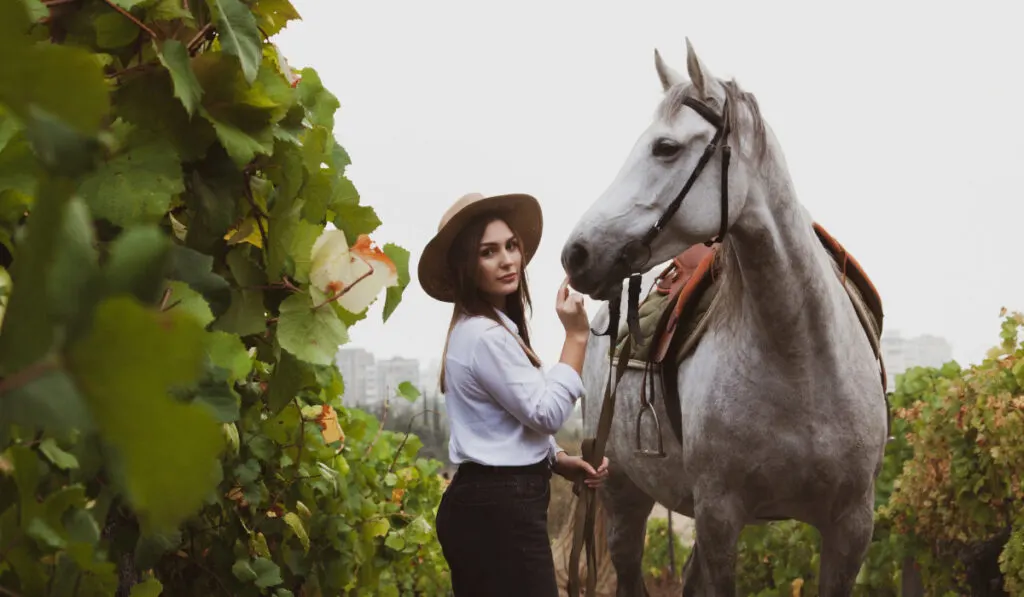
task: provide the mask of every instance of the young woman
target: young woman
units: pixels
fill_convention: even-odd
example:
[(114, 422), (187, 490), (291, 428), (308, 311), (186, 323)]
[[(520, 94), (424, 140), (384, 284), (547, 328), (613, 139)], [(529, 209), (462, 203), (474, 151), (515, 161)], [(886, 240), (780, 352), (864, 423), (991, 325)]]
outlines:
[(524, 269), (535, 253), (542, 233), (542, 213), (535, 198), (522, 194), (487, 197), (472, 193), (459, 199), (444, 215), (437, 233), (421, 255), (418, 271), (419, 283), (430, 296), (453, 305), (453, 314), (442, 359), (441, 389), (445, 396), (450, 428), (449, 456), (459, 467), (439, 506), (436, 523), (438, 537), (451, 571), (455, 597), (486, 596), (557, 597), (557, 589), (547, 527), (551, 471), (572, 480), (584, 477), (589, 486), (601, 485), (607, 475), (607, 458), (597, 470), (581, 459), (559, 449), (553, 436), (570, 416), (584, 390), (581, 375), (590, 325), (580, 295), (571, 293), (564, 281), (556, 296), (556, 311), (566, 332), (560, 360), (546, 374), (531, 346), (525, 313), (531, 302)]

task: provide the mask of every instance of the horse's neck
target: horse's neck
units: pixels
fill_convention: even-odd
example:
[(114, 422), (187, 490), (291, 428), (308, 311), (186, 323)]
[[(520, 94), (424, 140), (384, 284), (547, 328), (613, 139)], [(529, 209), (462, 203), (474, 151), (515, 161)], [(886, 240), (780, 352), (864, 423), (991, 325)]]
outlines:
[(793, 185), (780, 157), (777, 162), (767, 167), (764, 182), (752, 186), (743, 212), (728, 234), (730, 245), (727, 257), (738, 300), (729, 316), (767, 356), (781, 365), (789, 364), (799, 369), (814, 359), (827, 355), (833, 339), (836, 303), (835, 286), (827, 276), (834, 276), (826, 254), (812, 228), (813, 223), (797, 200)]

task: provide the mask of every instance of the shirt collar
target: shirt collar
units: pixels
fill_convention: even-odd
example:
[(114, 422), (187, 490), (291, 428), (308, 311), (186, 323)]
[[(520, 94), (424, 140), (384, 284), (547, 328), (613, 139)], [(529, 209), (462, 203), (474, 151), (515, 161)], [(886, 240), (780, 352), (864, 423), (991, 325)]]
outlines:
[(499, 309), (495, 309), (495, 311), (503, 323), (511, 330), (515, 333), (519, 335), (519, 329), (515, 322), (505, 313)]

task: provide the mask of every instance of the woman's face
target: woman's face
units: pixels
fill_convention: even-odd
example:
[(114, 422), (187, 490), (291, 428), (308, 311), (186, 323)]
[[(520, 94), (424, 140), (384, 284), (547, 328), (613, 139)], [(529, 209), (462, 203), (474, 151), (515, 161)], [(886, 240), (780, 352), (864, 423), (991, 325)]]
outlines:
[(478, 288), (491, 302), (500, 308), (505, 306), (507, 296), (515, 292), (519, 286), (521, 273), (522, 255), (519, 243), (513, 232), (503, 220), (493, 220), (485, 229), (478, 248), (477, 269)]

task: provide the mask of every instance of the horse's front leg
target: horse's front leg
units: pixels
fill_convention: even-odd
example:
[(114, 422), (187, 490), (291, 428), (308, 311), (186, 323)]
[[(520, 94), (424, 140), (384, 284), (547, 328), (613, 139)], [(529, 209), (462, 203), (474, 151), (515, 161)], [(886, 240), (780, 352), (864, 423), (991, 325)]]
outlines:
[(737, 543), (744, 524), (744, 517), (742, 504), (738, 496), (723, 490), (711, 490), (705, 489), (695, 492), (695, 521), (696, 537), (700, 547), (696, 557), (700, 567), (699, 581), (695, 584), (703, 590), (700, 594), (709, 597), (736, 597), (736, 571)]
[(822, 543), (820, 563), (820, 575), (819, 596), (824, 597), (848, 597), (852, 595), (857, 575), (861, 568), (872, 537), (874, 525), (874, 485), (872, 484), (860, 499), (854, 501), (845, 508), (836, 519), (821, 527)]
[(623, 470), (617, 470), (613, 459), (608, 477), (600, 492), (608, 518), (607, 535), (609, 554), (616, 572), (617, 582), (616, 597), (646, 597), (647, 593), (643, 583), (642, 562), (647, 520), (655, 501), (632, 482)]

